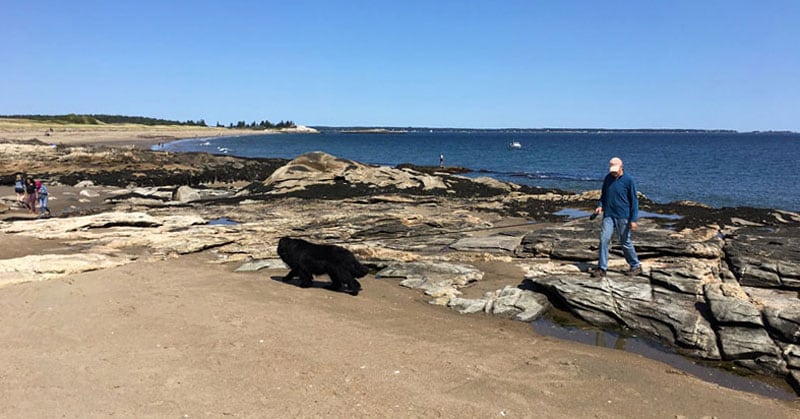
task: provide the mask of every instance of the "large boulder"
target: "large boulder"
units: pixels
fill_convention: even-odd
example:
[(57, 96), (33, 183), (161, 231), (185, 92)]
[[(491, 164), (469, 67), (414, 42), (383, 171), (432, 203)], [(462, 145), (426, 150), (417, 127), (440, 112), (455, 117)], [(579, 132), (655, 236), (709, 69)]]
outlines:
[(343, 181), (350, 184), (363, 184), (378, 188), (391, 186), (399, 189), (420, 188), (424, 190), (435, 189), (446, 189), (447, 187), (439, 176), (434, 176), (414, 171), (410, 169), (394, 169), (383, 166), (370, 166), (360, 163), (335, 157), (323, 152), (311, 152), (300, 156), (287, 164), (279, 168), (262, 183), (272, 190), (268, 193), (285, 193), (304, 189), (310, 185), (318, 185), (323, 184), (332, 185), (339, 181)]
[(185, 185), (181, 185), (174, 192), (172, 196), (172, 200), (177, 202), (184, 203), (200, 200), (202, 197), (200, 193), (195, 189)]

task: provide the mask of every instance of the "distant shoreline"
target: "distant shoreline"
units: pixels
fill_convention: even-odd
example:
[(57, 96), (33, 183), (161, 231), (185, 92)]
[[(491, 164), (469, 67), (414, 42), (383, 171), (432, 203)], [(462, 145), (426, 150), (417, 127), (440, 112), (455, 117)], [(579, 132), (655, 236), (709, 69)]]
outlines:
[(42, 143), (59, 145), (132, 146), (147, 148), (158, 145), (180, 140), (206, 138), (231, 137), (254, 135), (267, 135), (287, 133), (318, 133), (314, 129), (300, 125), (295, 128), (279, 130), (261, 130), (213, 127), (166, 125), (110, 124), (95, 125), (91, 124), (63, 124), (29, 120), (0, 118), (0, 140), (15, 142), (37, 141)]
[(407, 132), (406, 130), (397, 129), (375, 128), (366, 128), (362, 129), (345, 129), (340, 131), (341, 133), (346, 134), (403, 134)]
[(119, 123), (95, 124), (27, 119), (20, 117), (0, 116), (0, 137), (9, 140), (21, 140), (21, 136), (28, 136), (25, 140), (31, 139), (30, 135), (45, 136), (47, 131), (99, 133), (100, 132), (113, 132), (110, 141), (116, 143), (119, 138), (129, 139), (137, 135), (131, 131), (140, 131), (150, 136), (155, 135), (178, 139), (207, 136), (211, 137), (270, 134), (277, 133), (318, 133), (323, 130), (347, 134), (401, 134), (419, 132), (466, 132), (580, 134), (695, 134), (798, 135), (800, 132), (788, 130), (768, 130), (740, 131), (728, 129), (660, 128), (564, 128), (554, 127), (532, 128), (517, 128), (511, 127), (495, 128), (437, 127), (411, 126), (402, 127), (396, 126), (354, 126), (298, 125), (292, 128), (260, 130), (228, 127), (195, 125), (149, 125), (133, 123)]
[(718, 134), (759, 134), (782, 135), (798, 135), (798, 132), (784, 130), (752, 131), (741, 131), (721, 129), (649, 129), (645, 128), (637, 129), (577, 128), (464, 128), (448, 127), (444, 128), (418, 127), (357, 127), (321, 126), (313, 125), (312, 127), (320, 131), (333, 131), (349, 134), (353, 133), (357, 134), (364, 133), (370, 134), (383, 133), (438, 132), (497, 132), (520, 133), (568, 133), (615, 134), (671, 134), (690, 133), (695, 134), (699, 133)]

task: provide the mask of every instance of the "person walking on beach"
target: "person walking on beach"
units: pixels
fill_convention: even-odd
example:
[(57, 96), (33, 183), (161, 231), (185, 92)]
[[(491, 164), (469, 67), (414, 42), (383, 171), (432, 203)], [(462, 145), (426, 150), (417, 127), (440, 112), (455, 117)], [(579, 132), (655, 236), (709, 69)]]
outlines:
[(18, 205), (22, 206), (25, 205), (25, 185), (21, 174), (17, 174), (15, 180), (14, 189), (17, 197)]
[(598, 268), (592, 273), (592, 277), (605, 277), (608, 268), (609, 248), (614, 232), (622, 246), (624, 257), (631, 268), (625, 273), (629, 276), (635, 276), (641, 273), (641, 265), (631, 239), (631, 231), (638, 228), (638, 199), (634, 178), (624, 173), (622, 159), (615, 157), (609, 161), (609, 169), (603, 183), (601, 194), (595, 213), (603, 215), (599, 247), (599, 259)]
[(439, 167), (442, 168), (444, 167), (444, 155), (442, 154), (440, 154), (440, 163)]
[(50, 211), (48, 205), (48, 190), (42, 182), (37, 180), (35, 183), (36, 187), (37, 194), (39, 206), (40, 216), (50, 215)]
[(25, 180), (25, 203), (28, 209), (31, 213), (36, 214), (36, 198), (37, 200), (36, 191), (36, 186), (34, 181), (32, 177), (28, 176)]

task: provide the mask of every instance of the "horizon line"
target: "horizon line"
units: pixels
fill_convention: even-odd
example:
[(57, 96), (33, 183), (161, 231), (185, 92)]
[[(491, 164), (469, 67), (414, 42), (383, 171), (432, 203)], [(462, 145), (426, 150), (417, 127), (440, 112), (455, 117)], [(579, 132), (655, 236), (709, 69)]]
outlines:
[(443, 127), (421, 126), (379, 125), (345, 125), (299, 124), (313, 128), (348, 129), (386, 129), (405, 130), (412, 129), (416, 130), (420, 129), (427, 130), (473, 130), (496, 131), (570, 131), (616, 132), (625, 131), (631, 132), (636, 131), (659, 131), (663, 132), (672, 131), (695, 132), (716, 132), (739, 133), (785, 133), (798, 134), (800, 132), (786, 129), (782, 130), (753, 130), (741, 131), (733, 129), (713, 128), (589, 128), (543, 127), (539, 128), (529, 127), (478, 128), (472, 127)]

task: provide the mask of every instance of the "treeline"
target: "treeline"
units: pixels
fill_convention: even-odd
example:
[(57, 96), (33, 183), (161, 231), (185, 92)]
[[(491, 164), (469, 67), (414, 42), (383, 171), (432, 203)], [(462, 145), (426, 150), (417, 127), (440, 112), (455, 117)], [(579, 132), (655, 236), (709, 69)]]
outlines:
[(79, 115), (77, 114), (68, 114), (66, 115), (6, 115), (0, 116), (0, 118), (7, 118), (26, 119), (47, 122), (98, 125), (101, 124), (122, 124), (126, 123), (153, 126), (160, 125), (207, 126), (206, 122), (202, 119), (198, 121), (188, 120), (183, 122), (154, 118), (135, 116), (110, 115), (98, 114)]
[[(239, 121), (235, 126), (232, 122), (227, 128), (248, 129), (272, 129), (295, 128), (296, 124), (292, 120), (286, 121), (281, 121), (276, 124), (274, 124), (267, 120), (258, 122), (254, 121), (248, 125), (245, 121)], [(223, 127), (218, 122), (216, 127)]]
[[(173, 125), (207, 127), (207, 123), (202, 119), (195, 121), (191, 120), (183, 121), (178, 121), (136, 116), (93, 114), (84, 115), (74, 114), (68, 114), (66, 115), (0, 115), (0, 118), (26, 119), (44, 122), (80, 124), (96, 125), (103, 124), (135, 124), (151, 126), (162, 125)], [(231, 123), (226, 128), (251, 129), (257, 130), (272, 129), (295, 128), (296, 124), (291, 120), (272, 123), (268, 120), (264, 120), (259, 122), (254, 121), (248, 124), (244, 121), (239, 121), (237, 124)], [(224, 128), (225, 126), (217, 122), (215, 127)]]

